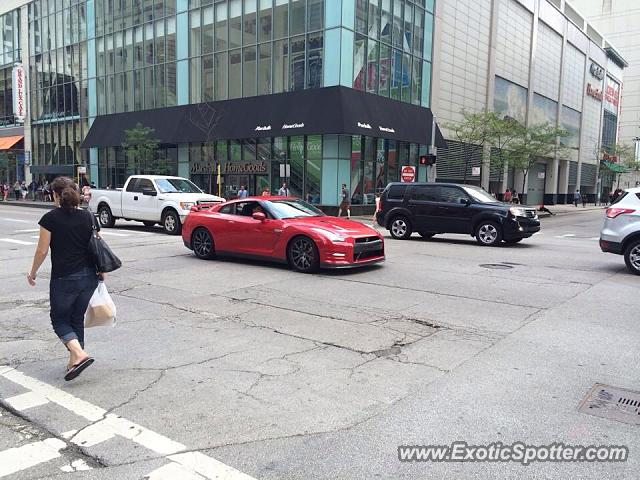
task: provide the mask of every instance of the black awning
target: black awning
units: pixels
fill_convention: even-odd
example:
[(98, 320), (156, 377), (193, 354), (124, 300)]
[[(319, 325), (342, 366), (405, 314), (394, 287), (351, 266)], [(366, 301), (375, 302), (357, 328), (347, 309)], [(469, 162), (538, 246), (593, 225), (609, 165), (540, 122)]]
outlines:
[[(140, 123), (155, 130), (154, 136), (165, 144), (172, 144), (232, 139), (238, 139), (311, 134), (346, 134), (365, 135), (430, 145), (433, 116), (429, 109), (344, 87), (327, 87), (323, 88), (221, 101), (187, 105), (101, 116), (96, 118), (82, 144), (82, 148), (120, 146), (124, 139), (124, 131)], [(447, 146), (441, 134), (436, 126), (436, 145), (442, 147)]]
[(30, 173), (35, 174), (63, 175), (74, 176), (75, 172), (74, 165), (30, 165)]

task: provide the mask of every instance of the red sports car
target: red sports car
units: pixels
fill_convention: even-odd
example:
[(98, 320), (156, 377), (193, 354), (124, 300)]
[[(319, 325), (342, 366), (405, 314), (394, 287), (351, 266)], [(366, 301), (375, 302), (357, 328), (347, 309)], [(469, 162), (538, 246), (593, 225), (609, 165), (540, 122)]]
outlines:
[(383, 237), (374, 229), (358, 222), (326, 215), (315, 207), (298, 198), (275, 197), (250, 197), (231, 201), (201, 210), (195, 205), (187, 216), (182, 229), (182, 236), (185, 246), (194, 251), (197, 257), (207, 259), (220, 255), (266, 259), (288, 264), (295, 270), (307, 273), (314, 272), (321, 268), (346, 268), (373, 264), (385, 260)]

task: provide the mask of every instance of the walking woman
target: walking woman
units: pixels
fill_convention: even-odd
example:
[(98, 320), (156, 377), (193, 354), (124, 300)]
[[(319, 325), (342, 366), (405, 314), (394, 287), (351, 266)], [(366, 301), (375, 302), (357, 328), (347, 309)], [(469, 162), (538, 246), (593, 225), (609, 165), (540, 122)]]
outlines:
[(40, 228), (39, 238), (30, 272), (27, 276), (28, 283), (34, 287), (38, 270), (47, 256), (49, 248), (51, 249), (50, 316), (53, 329), (70, 353), (65, 380), (69, 381), (75, 378), (95, 360), (84, 351), (84, 315), (90, 300), (98, 285), (99, 277), (90, 256), (88, 246), (92, 231), (92, 213), (78, 208), (80, 200), (75, 183), (67, 177), (58, 177), (50, 184), (54, 201), (58, 207), (45, 214), (39, 222)]

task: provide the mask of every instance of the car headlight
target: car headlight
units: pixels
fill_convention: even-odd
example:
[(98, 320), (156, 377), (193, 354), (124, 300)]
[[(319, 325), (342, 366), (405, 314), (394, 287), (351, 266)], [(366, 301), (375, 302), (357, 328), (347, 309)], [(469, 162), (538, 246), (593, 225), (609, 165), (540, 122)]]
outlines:
[(191, 207), (195, 205), (195, 202), (180, 202), (180, 205), (181, 209), (186, 210), (190, 210), (191, 208)]
[(313, 230), (322, 235), (332, 242), (343, 242), (347, 239), (335, 233), (328, 230), (320, 229), (315, 229)]
[(524, 208), (520, 207), (511, 207), (509, 210), (509, 211), (513, 216), (518, 217), (522, 217), (526, 216), (526, 214)]

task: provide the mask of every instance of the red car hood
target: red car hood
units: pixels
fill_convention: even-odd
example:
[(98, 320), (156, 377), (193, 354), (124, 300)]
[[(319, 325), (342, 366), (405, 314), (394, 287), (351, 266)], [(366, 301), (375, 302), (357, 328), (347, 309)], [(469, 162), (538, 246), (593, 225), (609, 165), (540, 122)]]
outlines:
[(347, 219), (330, 216), (320, 216), (318, 217), (307, 217), (286, 219), (285, 223), (299, 226), (303, 226), (311, 228), (318, 228), (330, 231), (343, 236), (365, 236), (378, 235), (378, 232), (372, 228), (359, 222)]

